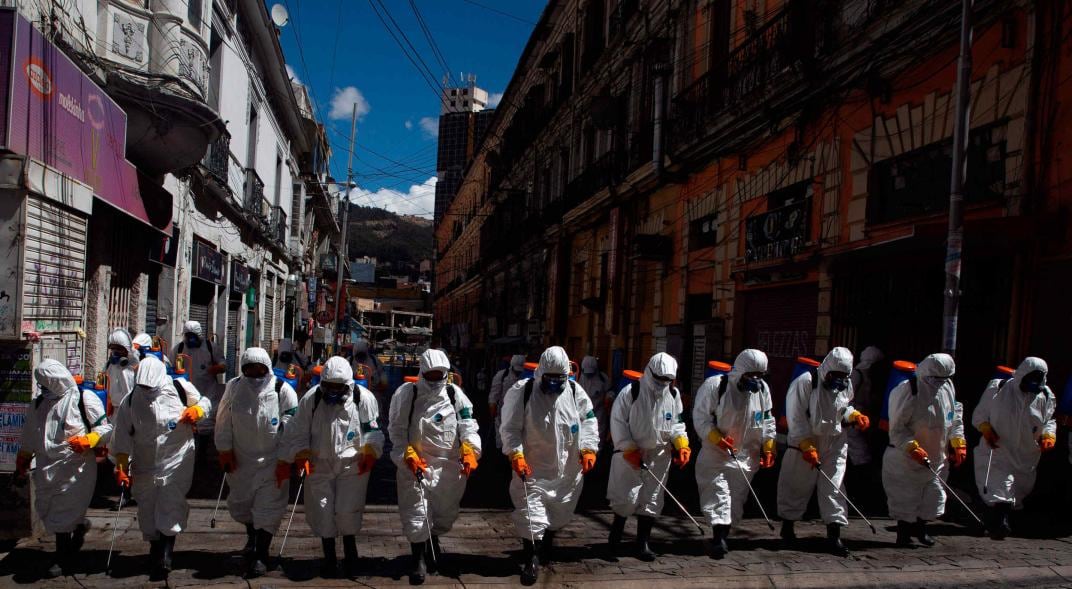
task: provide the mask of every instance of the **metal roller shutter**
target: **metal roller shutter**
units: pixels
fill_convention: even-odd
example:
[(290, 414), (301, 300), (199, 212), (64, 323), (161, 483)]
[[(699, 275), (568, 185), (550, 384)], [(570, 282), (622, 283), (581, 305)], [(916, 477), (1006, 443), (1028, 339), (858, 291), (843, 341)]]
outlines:
[(24, 270), (24, 298), (23, 321), (32, 323), (38, 331), (75, 331), (81, 328), (84, 314), (85, 274), (87, 239), (87, 219), (35, 197), (28, 197), (27, 201)]
[(275, 292), (274, 279), (270, 279), (266, 284), (264, 295), (264, 308), (263, 312), (264, 318), (262, 329), (262, 346), (266, 349), (270, 349), (272, 340), (274, 336), (276, 314), (275, 309)]
[(759, 349), (767, 354), (769, 361), (769, 376), (767, 381), (770, 386), (776, 414), (780, 416), (784, 415), (784, 400), (797, 356), (812, 356), (814, 352), (818, 304), (818, 285), (810, 284), (758, 290), (744, 293), (745, 310), (744, 315), (744, 347)]
[(235, 301), (231, 301), (228, 308), (227, 317), (226, 348), (226, 353), (227, 375), (228, 380), (237, 376), (238, 325), (240, 303)]

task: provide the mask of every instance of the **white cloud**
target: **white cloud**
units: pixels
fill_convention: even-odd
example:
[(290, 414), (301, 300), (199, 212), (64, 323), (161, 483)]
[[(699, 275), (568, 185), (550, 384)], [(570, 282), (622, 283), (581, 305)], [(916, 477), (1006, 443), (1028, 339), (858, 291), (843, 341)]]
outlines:
[(497, 107), (500, 103), (503, 97), (503, 93), (490, 93), (489, 96), (487, 106), (489, 108), (493, 108)]
[(404, 123), (404, 127), (408, 130), (412, 130), (413, 128), (413, 124), (412, 120), (406, 120)]
[(329, 117), (334, 120), (341, 120), (350, 119), (353, 107), (356, 103), (358, 119), (362, 119), (370, 110), (370, 105), (361, 92), (355, 86), (348, 86), (344, 88), (336, 88), (331, 99), (331, 106)]
[(435, 185), (438, 179), (433, 175), (422, 183), (412, 185), (405, 191), (389, 188), (382, 188), (372, 191), (359, 187), (352, 189), (350, 193), (350, 201), (356, 204), (366, 206), (374, 206), (388, 210), (401, 215), (414, 215), (430, 219), (433, 217), (435, 202)]
[(288, 64), (286, 64), (285, 67), (288, 77), (294, 82), (300, 84), (302, 83), (300, 79), (297, 75), (293, 68)]
[(434, 117), (426, 117), (428, 116), (420, 118), (419, 123), (420, 127), (427, 138), (438, 138), (439, 127), (438, 119)]

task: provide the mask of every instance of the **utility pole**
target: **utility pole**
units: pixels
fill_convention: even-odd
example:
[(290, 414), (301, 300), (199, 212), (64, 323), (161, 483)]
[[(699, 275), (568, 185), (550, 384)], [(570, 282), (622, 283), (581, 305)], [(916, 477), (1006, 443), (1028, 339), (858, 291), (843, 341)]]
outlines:
[(956, 87), (956, 103), (954, 127), (947, 246), (945, 261), (944, 311), (943, 320), (943, 351), (955, 357), (957, 348), (957, 338), (963, 241), (963, 220), (964, 180), (967, 162), (965, 156), (967, 142), (970, 129), (970, 81), (972, 69), (972, 10), (973, 0), (962, 0), (962, 14), (960, 46)]
[[(342, 317), (339, 313), (339, 307), (342, 302), (342, 296), (345, 279), (345, 265), (348, 259), (347, 247), (348, 237), (348, 224), (350, 205), (349, 193), (353, 185), (353, 170), (352, 166), (356, 129), (356, 102), (352, 111), (350, 145), (347, 169), (347, 179), (346, 186), (343, 196), (344, 207), (342, 224), (340, 234), (340, 240), (337, 269), (337, 282), (335, 302), (336, 308), (336, 334), (342, 333), (340, 322)], [(343, 310), (347, 309), (349, 305), (344, 305)]]

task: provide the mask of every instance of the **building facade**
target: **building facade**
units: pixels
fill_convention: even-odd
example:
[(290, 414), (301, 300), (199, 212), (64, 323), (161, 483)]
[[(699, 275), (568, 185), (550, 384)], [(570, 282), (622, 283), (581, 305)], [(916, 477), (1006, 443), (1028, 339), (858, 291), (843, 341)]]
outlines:
[[(572, 356), (595, 354), (610, 373), (641, 366), (652, 352), (669, 351), (681, 361), (680, 379), (694, 391), (708, 360), (729, 360), (744, 347), (766, 350), (777, 404), (781, 403), (797, 356), (820, 356), (837, 344), (858, 351), (876, 344), (890, 357), (917, 360), (941, 349), (943, 284), (960, 3), (935, 1), (565, 0), (547, 4), (479, 150), (436, 232), (438, 257), (434, 290), (438, 335), (444, 345), (482, 363), (512, 351), (532, 352), (547, 344), (563, 344)], [(1039, 2), (979, 0), (975, 12), (958, 374), (969, 399), (977, 397), (996, 364), (1013, 363), (1027, 353), (1056, 358), (1067, 355), (1060, 336), (1072, 327), (1072, 320), (1041, 280), (1068, 282), (1068, 182), (1055, 172), (1070, 125), (1060, 117), (1068, 90), (1067, 6)], [(1063, 387), (1068, 369), (1054, 366), (1053, 381)]]

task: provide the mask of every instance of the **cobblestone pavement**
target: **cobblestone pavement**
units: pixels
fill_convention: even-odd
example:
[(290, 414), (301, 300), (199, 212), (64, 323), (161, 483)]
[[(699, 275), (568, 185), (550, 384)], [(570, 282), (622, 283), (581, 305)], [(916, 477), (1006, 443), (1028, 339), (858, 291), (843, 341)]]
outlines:
[[(611, 516), (606, 510), (579, 514), (561, 536), (556, 563), (544, 569), (540, 582), (547, 586), (684, 587), (688, 586), (799, 587), (870, 586), (898, 587), (1027, 586), (1033, 587), (1072, 586), (1072, 540), (1014, 537), (998, 543), (959, 525), (941, 522), (933, 525), (939, 544), (932, 548), (899, 549), (892, 545), (894, 535), (889, 520), (877, 520), (878, 534), (873, 536), (863, 523), (855, 520), (843, 535), (854, 552), (851, 558), (838, 558), (820, 552), (825, 529), (819, 521), (798, 524), (798, 535), (816, 541), (795, 550), (783, 550), (761, 520), (749, 519), (733, 533), (730, 556), (719, 562), (706, 556), (707, 544), (688, 520), (668, 515), (660, 518), (654, 537), (656, 551), (662, 555), (655, 563), (644, 563), (627, 556), (613, 563), (603, 552)], [(370, 505), (359, 541), (364, 575), (355, 580), (323, 580), (316, 577), (320, 542), (310, 534), (299, 505), (282, 568), (247, 584), (238, 574), (241, 566), (238, 550), (244, 542), (244, 530), (221, 509), (215, 529), (210, 528), (213, 501), (193, 500), (189, 528), (178, 539), (170, 586), (239, 586), (268, 587), (297, 584), (305, 586), (390, 586), (407, 584), (405, 557), (409, 548), (401, 536), (396, 507)], [(119, 588), (147, 585), (147, 547), (136, 527), (135, 509), (125, 510), (119, 515), (113, 575), (102, 574), (116, 512), (92, 509), (88, 515), (94, 526), (87, 537), (81, 573), (72, 578), (41, 581), (39, 575), (47, 566), (52, 543), (24, 540), (0, 560), (0, 586), (31, 583), (46, 587), (75, 586)], [(426, 586), (516, 585), (518, 581), (515, 559), (519, 545), (513, 534), (508, 511), (465, 509), (453, 532), (443, 539), (448, 576), (430, 576)], [(635, 524), (631, 521), (627, 531), (627, 538)]]

